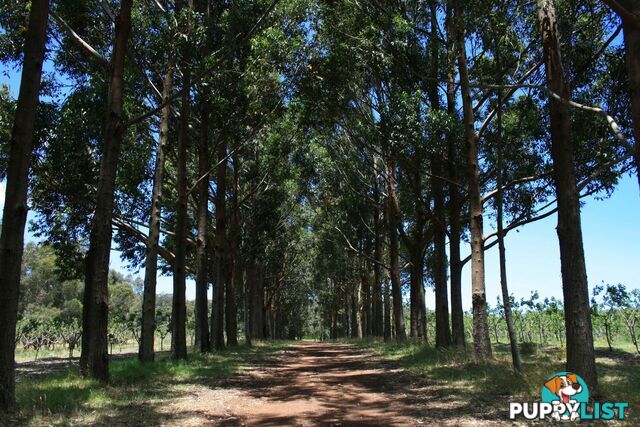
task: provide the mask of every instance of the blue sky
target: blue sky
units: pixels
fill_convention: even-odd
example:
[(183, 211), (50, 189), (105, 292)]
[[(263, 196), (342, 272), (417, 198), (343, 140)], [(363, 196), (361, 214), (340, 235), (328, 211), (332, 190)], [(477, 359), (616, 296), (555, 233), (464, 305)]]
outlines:
[[(583, 235), (588, 275), (590, 287), (600, 283), (624, 283), (630, 288), (640, 288), (640, 251), (638, 247), (640, 240), (640, 191), (635, 177), (625, 176), (610, 199), (596, 200), (592, 197), (586, 199), (582, 212)], [(541, 297), (562, 297), (559, 250), (555, 228), (557, 219), (555, 215), (543, 220), (522, 227), (509, 233), (506, 239), (508, 277), (510, 290), (517, 298), (526, 297), (533, 291), (538, 291)], [(488, 301), (493, 305), (500, 294), (499, 271), (497, 246), (486, 252), (486, 284)], [(19, 71), (2, 64), (0, 68), (1, 84), (7, 83), (15, 97), (19, 89)], [(463, 270), (463, 304), (466, 310), (471, 306), (469, 264)], [(142, 276), (143, 272), (128, 271), (120, 259), (119, 253), (114, 250), (111, 257), (111, 268), (124, 272)], [(170, 293), (172, 288), (172, 277), (158, 277), (158, 293)], [(194, 281), (187, 281), (187, 297), (192, 300), (195, 296)], [(433, 291), (427, 289), (427, 306), (434, 308)], [(0, 185), (0, 207), (4, 206), (5, 185), (2, 181)], [(463, 257), (469, 254), (469, 244), (463, 244)], [(52, 63), (46, 62), (44, 71), (53, 72)], [(27, 233), (26, 241), (34, 240), (33, 236)], [(490, 224), (487, 219), (485, 229)]]
[[(640, 288), (640, 251), (638, 247), (640, 240), (640, 227), (637, 222), (640, 217), (640, 191), (636, 178), (627, 175), (621, 181), (611, 198), (604, 200), (596, 200), (592, 197), (585, 199), (585, 204), (581, 212), (584, 245), (588, 278), (590, 288), (602, 282), (626, 284), (630, 288)], [(554, 215), (542, 220), (522, 227), (509, 233), (505, 240), (507, 259), (508, 282), (511, 291), (517, 298), (524, 297), (537, 290), (542, 298), (552, 296), (562, 298), (562, 287), (559, 248), (556, 231), (557, 217)], [(485, 258), (487, 298), (493, 306), (500, 291), (498, 251), (495, 247), (486, 252)], [(470, 306), (470, 272), (468, 264), (463, 273), (463, 300), (465, 308)], [(464, 246), (465, 256), (469, 254), (469, 244)]]

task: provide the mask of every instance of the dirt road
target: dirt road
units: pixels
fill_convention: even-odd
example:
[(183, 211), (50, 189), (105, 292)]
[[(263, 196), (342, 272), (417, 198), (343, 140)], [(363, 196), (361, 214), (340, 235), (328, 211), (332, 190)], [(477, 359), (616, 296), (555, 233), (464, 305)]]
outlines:
[(242, 374), (209, 389), (178, 400), (164, 410), (173, 415), (183, 414), (167, 424), (172, 426), (174, 421), (182, 425), (223, 425), (227, 426), (246, 425), (266, 426), (349, 425), (471, 425), (495, 424), (484, 410), (484, 421), (474, 416), (474, 405), (457, 399), (450, 389), (434, 388), (418, 381), (414, 376), (381, 360), (370, 353), (347, 344), (297, 343), (288, 348), (283, 354), (258, 366), (252, 366)]

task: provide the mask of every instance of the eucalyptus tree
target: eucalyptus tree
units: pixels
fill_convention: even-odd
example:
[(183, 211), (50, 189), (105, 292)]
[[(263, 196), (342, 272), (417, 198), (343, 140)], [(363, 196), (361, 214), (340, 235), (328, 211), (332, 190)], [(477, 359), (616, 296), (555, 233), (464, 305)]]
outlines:
[(454, 13), (451, 1), (445, 3), (445, 28), (446, 70), (444, 74), (446, 78), (446, 107), (447, 117), (451, 121), (445, 132), (446, 146), (446, 177), (448, 181), (448, 194), (449, 198), (447, 211), (449, 228), (449, 263), (451, 307), (451, 326), (452, 344), (458, 348), (466, 347), (465, 337), (464, 314), (462, 304), (462, 269), (463, 265), (461, 261), (460, 246), (463, 230), (462, 214), (464, 203), (462, 196), (462, 179), (458, 165), (462, 163), (464, 158), (461, 154), (461, 139), (458, 135), (463, 133), (460, 128), (456, 129), (455, 125), (460, 123), (457, 112), (456, 101), (457, 87), (454, 80), (456, 76), (456, 60), (457, 56), (455, 41)]
[(114, 42), (110, 64), (110, 72), (107, 102), (107, 115), (104, 134), (104, 145), (96, 196), (96, 206), (93, 218), (85, 269), (85, 288), (83, 308), (83, 330), (81, 370), (99, 380), (107, 380), (109, 375), (108, 370), (107, 339), (108, 311), (108, 295), (107, 284), (112, 235), (112, 217), (116, 177), (124, 129), (122, 128), (123, 80), (128, 38), (131, 26), (131, 18), (132, 0), (123, 0), (117, 20), (114, 36)]
[(206, 352), (210, 350), (210, 333), (208, 325), (208, 300), (207, 296), (209, 284), (208, 241), (208, 230), (209, 212), (210, 160), (209, 139), (210, 103), (204, 94), (205, 99), (201, 101), (200, 128), (200, 134), (198, 138), (198, 172), (197, 183), (198, 189), (197, 206), (197, 241), (195, 262), (196, 266), (196, 291), (195, 314), (195, 338), (196, 346), (200, 352)]
[(25, 36), (20, 90), (14, 116), (6, 173), (6, 192), (4, 201), (2, 226), (0, 236), (0, 313), (2, 326), (0, 330), (0, 403), (0, 411), (8, 411), (15, 406), (15, 338), (20, 278), (27, 211), (28, 178), (32, 154), (35, 117), (40, 91), (41, 78), (47, 40), (47, 27), (49, 8), (49, 0), (36, 0), (31, 3), (27, 32)]
[[(68, 72), (75, 79), (86, 79), (88, 73), (95, 73), (93, 83), (104, 88), (106, 108), (103, 114), (107, 116), (102, 137), (102, 167), (97, 179), (89, 179), (86, 184), (94, 182), (98, 188), (87, 186), (96, 195), (95, 210), (90, 226), (83, 224), (89, 235), (89, 249), (84, 270), (86, 287), (83, 320), (84, 335), (81, 362), (81, 371), (99, 379), (107, 379), (107, 345), (106, 336), (108, 303), (107, 276), (112, 234), (111, 230), (117, 167), (121, 145), (126, 129), (122, 115), (123, 95), (122, 87), (125, 74), (125, 60), (127, 53), (127, 43), (131, 20), (131, 2), (123, 2), (117, 19), (109, 8), (107, 15), (117, 21), (113, 47), (104, 44), (105, 39), (96, 35), (107, 32), (106, 40), (111, 39), (109, 25), (99, 18), (93, 24), (99, 31), (91, 33), (86, 18), (90, 14), (88, 5), (83, 3), (81, 8), (71, 12), (67, 4), (62, 2), (52, 14), (58, 26), (57, 39), (60, 48), (56, 53), (56, 59), (61, 64), (69, 65)], [(62, 230), (53, 228), (58, 219), (51, 224), (41, 223), (41, 229), (46, 233), (62, 235), (71, 230)], [(92, 206), (92, 202), (86, 200), (80, 191), (70, 197), (82, 200), (78, 205)], [(99, 51), (112, 50), (111, 61), (107, 60)], [(39, 213), (55, 216), (55, 213), (41, 208)], [(84, 25), (78, 33), (71, 25)], [(81, 53), (80, 59), (73, 54), (79, 49)], [(98, 42), (98, 51), (90, 42)], [(76, 246), (75, 253), (82, 256), (83, 250), (78, 251)], [(89, 43), (83, 36), (89, 34)], [(82, 153), (74, 147), (75, 153)], [(55, 180), (51, 186), (57, 187)], [(74, 185), (83, 185), (80, 181)], [(61, 203), (57, 200), (54, 205)], [(77, 243), (77, 239), (70, 240)]]
[[(446, 151), (443, 143), (445, 139), (446, 127), (435, 125), (436, 131), (432, 137), (434, 149), (430, 159), (431, 185), (433, 193), (433, 233), (434, 241), (433, 274), (435, 291), (436, 315), (436, 346), (448, 347), (452, 342), (451, 334), (449, 326), (449, 313), (447, 287), (446, 230), (444, 163), (446, 156)], [(428, 92), (433, 120), (437, 125), (438, 118), (442, 117), (438, 87), (441, 65), (441, 58), (440, 27), (438, 17), (438, 1), (432, 1), (429, 6), (430, 38), (430, 73), (432, 80), (428, 86)]]
[[(569, 108), (566, 104), (556, 99), (549, 100), (552, 149), (552, 157), (554, 164), (554, 180), (558, 203), (558, 234), (560, 245), (567, 338), (567, 369), (578, 373), (588, 382), (593, 389), (597, 389), (597, 378), (591, 320), (589, 309), (589, 298), (581, 227), (579, 197), (575, 173), (574, 156)], [(554, 2), (549, 0), (539, 0), (538, 4), (540, 25), (545, 58), (545, 65), (549, 89), (564, 99), (570, 99), (570, 93), (565, 81)]]
[[(175, 211), (175, 260), (173, 264), (173, 291), (172, 314), (171, 354), (173, 359), (185, 359), (187, 355), (186, 332), (186, 249), (188, 205), (188, 195), (187, 170), (191, 106), (191, 90), (183, 90), (181, 94), (180, 115), (180, 122), (178, 132), (178, 141), (176, 166), (177, 170), (176, 177), (177, 197)], [(191, 86), (192, 50), (192, 22), (193, 0), (188, 0), (186, 6), (180, 10), (182, 14), (182, 31), (186, 39), (182, 46), (180, 69), (182, 76), (181, 82), (183, 87), (187, 88)]]
[[(158, 256), (161, 230), (162, 196), (162, 190), (165, 174), (165, 163), (169, 141), (170, 124), (172, 115), (172, 106), (168, 104), (162, 108), (159, 126), (159, 139), (157, 144), (151, 198), (151, 204), (148, 227), (149, 231), (146, 244), (144, 290), (142, 306), (142, 319), (140, 340), (139, 357), (141, 361), (153, 361), (156, 323), (156, 286), (158, 270)], [(170, 35), (160, 39), (169, 41), (169, 48), (167, 54), (164, 77), (162, 83), (161, 102), (166, 103), (171, 95), (173, 90), (176, 54), (173, 42), (177, 28), (173, 28), (173, 15), (169, 12), (165, 12), (166, 25), (161, 27)]]
[[(336, 150), (335, 142), (327, 139), (315, 152), (317, 168), (328, 171), (317, 180), (312, 202), (317, 213), (312, 219), (312, 226), (315, 237), (314, 270), (317, 300), (322, 310), (322, 318), (331, 337), (348, 336), (349, 329), (358, 336), (358, 320), (353, 318), (353, 304), (362, 281), (363, 272), (358, 267), (363, 256), (369, 256), (363, 251), (364, 225), (361, 221), (367, 216), (368, 200), (361, 198), (362, 194), (345, 188), (343, 173), (353, 172), (354, 162), (344, 163), (344, 154)], [(365, 190), (354, 182), (357, 188)]]
[(212, 329), (213, 343), (216, 350), (221, 350), (225, 347), (223, 330), (225, 284), (227, 280), (227, 271), (228, 267), (227, 260), (227, 209), (226, 205), (227, 179), (227, 145), (226, 136), (223, 136), (218, 143), (217, 154), (216, 158), (217, 162), (215, 207), (216, 211), (216, 223), (215, 227), (216, 231), (215, 266), (216, 275), (215, 286), (214, 306), (212, 310)]
[(480, 360), (492, 359), (492, 355), (487, 318), (487, 306), (485, 290), (483, 222), (482, 221), (482, 207), (480, 183), (480, 173), (478, 161), (478, 138), (474, 129), (475, 124), (474, 111), (471, 96), (462, 10), (461, 1), (453, 1), (456, 44), (458, 51), (458, 61), (464, 117), (464, 123), (467, 147), (467, 180), (470, 204), (470, 216), (472, 287), (472, 301), (474, 326), (473, 331), (474, 339), (473, 343), (475, 356)]

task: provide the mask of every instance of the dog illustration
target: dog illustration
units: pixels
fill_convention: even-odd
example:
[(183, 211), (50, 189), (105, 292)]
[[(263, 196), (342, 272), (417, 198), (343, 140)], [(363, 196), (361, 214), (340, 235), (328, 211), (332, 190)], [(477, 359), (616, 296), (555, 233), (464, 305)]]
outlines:
[[(552, 378), (544, 384), (551, 392), (559, 398), (559, 402), (565, 405), (570, 414), (562, 417), (564, 419), (576, 420), (579, 416), (578, 412), (571, 406), (566, 404), (573, 405), (577, 403), (572, 397), (582, 391), (582, 387), (578, 382), (576, 374), (567, 374), (565, 375), (560, 375)], [(561, 419), (559, 412), (554, 412), (553, 417), (557, 420)]]

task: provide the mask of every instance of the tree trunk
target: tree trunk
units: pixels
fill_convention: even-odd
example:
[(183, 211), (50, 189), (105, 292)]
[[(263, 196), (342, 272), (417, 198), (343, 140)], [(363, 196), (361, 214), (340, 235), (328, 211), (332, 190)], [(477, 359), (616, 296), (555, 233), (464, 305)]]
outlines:
[[(177, 171), (177, 192), (178, 198), (176, 210), (175, 253), (174, 274), (173, 281), (171, 350), (173, 359), (185, 359), (187, 355), (186, 334), (186, 246), (188, 206), (187, 173), (187, 163), (189, 139), (190, 91), (184, 91), (182, 95), (181, 116), (178, 140)], [(183, 79), (183, 86), (189, 85), (191, 78), (189, 58), (184, 58), (181, 68)], [(191, 23), (189, 19), (187, 23), (187, 32), (190, 32)], [(192, 9), (192, 2), (188, 1), (188, 7)]]
[[(452, 342), (455, 347), (462, 348), (466, 346), (465, 338), (464, 315), (462, 304), (462, 294), (461, 289), (462, 285), (461, 274), (462, 269), (460, 252), (461, 228), (460, 220), (462, 208), (460, 190), (454, 183), (458, 182), (458, 158), (456, 146), (456, 135), (452, 132), (447, 132), (447, 171), (448, 179), (452, 182), (449, 186), (449, 222), (450, 226), (449, 247), (450, 282), (451, 304), (451, 320)], [(451, 118), (456, 117), (456, 87), (453, 80), (456, 78), (455, 67), (456, 54), (454, 44), (453, 11), (451, 1), (447, 1), (446, 24), (448, 60), (447, 107), (447, 111)]]
[[(162, 190), (164, 175), (164, 167), (166, 155), (166, 150), (169, 140), (169, 128), (171, 116), (171, 105), (166, 105), (161, 112), (159, 140), (157, 150), (153, 184), (149, 225), (149, 235), (147, 243), (142, 314), (142, 322), (139, 349), (139, 359), (144, 362), (154, 361), (154, 352), (156, 297), (158, 254), (160, 231)], [(162, 101), (165, 102), (172, 95), (175, 55), (169, 52), (167, 71), (163, 83)]]
[[(449, 317), (447, 283), (445, 198), (444, 191), (442, 156), (433, 154), (430, 159), (432, 175), (431, 181), (434, 203), (434, 214), (435, 218), (434, 231), (433, 275), (435, 292), (436, 342), (436, 347), (448, 347), (451, 343), (451, 333), (449, 327)], [(431, 46), (431, 68), (430, 73), (434, 80), (428, 84), (428, 93), (432, 111), (440, 110), (440, 102), (437, 79), (439, 67), (439, 40), (436, 2), (430, 1), (430, 13), (432, 37)], [(421, 247), (419, 256), (423, 256)]]
[(611, 353), (613, 350), (612, 346), (611, 333), (611, 326), (609, 321), (605, 320), (605, 335), (607, 342), (609, 350)]
[(83, 308), (83, 337), (80, 369), (84, 374), (103, 381), (108, 381), (108, 342), (107, 338), (108, 320), (108, 284), (109, 264), (112, 236), (112, 220), (115, 188), (117, 171), (123, 134), (125, 130), (122, 126), (123, 78), (128, 36), (130, 31), (132, 0), (122, 0), (115, 31), (115, 39), (110, 67), (110, 79), (107, 106), (107, 116), (105, 126), (105, 137), (97, 193), (96, 205), (92, 223), (89, 248), (86, 261), (84, 303)]
[(198, 190), (197, 235), (196, 258), (196, 271), (195, 330), (195, 338), (196, 348), (202, 353), (210, 351), (210, 339), (208, 323), (208, 288), (209, 284), (208, 275), (207, 224), (208, 226), (209, 176), (210, 161), (208, 148), (209, 138), (209, 102), (206, 98), (202, 100), (201, 131), (198, 148)]
[(360, 317), (359, 322), (361, 326), (361, 337), (366, 337), (371, 336), (371, 288), (371, 283), (368, 263), (363, 263), (362, 270), (360, 291), (361, 295), (360, 300), (361, 300)]
[(223, 134), (221, 141), (218, 142), (218, 154), (217, 158), (218, 162), (216, 184), (216, 244), (215, 261), (216, 279), (215, 294), (213, 310), (213, 322), (211, 326), (211, 333), (213, 336), (213, 343), (216, 350), (224, 350), (224, 289), (226, 285), (227, 233), (227, 208), (226, 204), (227, 178), (227, 145), (226, 138)]
[(417, 301), (417, 278), (415, 266), (411, 265), (410, 288), (409, 298), (410, 302), (409, 309), (410, 313), (409, 318), (410, 323), (409, 332), (409, 337), (412, 339), (417, 339), (418, 335), (418, 309), (419, 305)]
[(362, 338), (362, 332), (361, 323), (359, 323), (358, 318), (359, 307), (358, 294), (355, 289), (350, 295), (351, 305), (351, 310), (350, 314), (351, 314), (350, 322), (351, 326), (350, 331), (350, 338)]
[(411, 241), (405, 242), (411, 259), (410, 276), (410, 336), (415, 339), (419, 338), (426, 339), (426, 313), (424, 283), (424, 261), (425, 233), (425, 216), (423, 211), (421, 170), (417, 167), (410, 173), (413, 178), (412, 184), (414, 196), (414, 219), (415, 223)]
[(454, 10), (460, 79), (468, 160), (467, 171), (468, 186), (470, 205), (471, 263), (473, 326), (474, 352), (477, 359), (481, 361), (492, 359), (492, 353), (489, 332), (487, 306), (485, 290), (484, 256), (483, 219), (483, 206), (480, 185), (480, 169), (478, 161), (478, 139), (474, 129), (474, 115), (470, 91), (467, 61), (460, 1), (456, 0)]
[(383, 318), (383, 336), (385, 342), (390, 340), (392, 335), (391, 334), (391, 298), (389, 284), (387, 275), (385, 273), (383, 280), (383, 309), (384, 313)]
[(415, 309), (415, 319), (416, 325), (415, 338), (427, 340), (426, 323), (426, 311), (424, 285), (424, 253), (422, 245), (417, 242), (419, 246), (412, 251), (410, 278), (412, 291), (415, 295), (414, 299)]
[(25, 225), (27, 216), (28, 176), (32, 154), (34, 126), (38, 102), (46, 42), (46, 30), (49, 11), (49, 0), (32, 0), (28, 27), (25, 41), (23, 65), (19, 95), (11, 137), (1, 235), (0, 242), (0, 412), (8, 411), (15, 406), (15, 340), (20, 280), (21, 275)]
[(398, 229), (399, 225), (398, 203), (395, 187), (395, 174), (393, 162), (388, 162), (388, 206), (387, 210), (388, 216), (388, 230), (390, 238), (390, 275), (392, 285), (393, 307), (394, 323), (397, 341), (404, 341), (406, 337), (404, 322), (402, 299), (402, 293), (400, 276), (399, 255)]
[(213, 313), (212, 333), (215, 350), (222, 350), (225, 348), (224, 333), (224, 293), (226, 284), (227, 272), (227, 247), (226, 226), (227, 222), (226, 213), (226, 206), (227, 142), (226, 135), (222, 135), (221, 139), (218, 143), (217, 161), (216, 196), (215, 195), (216, 217), (216, 235), (215, 268), (216, 273), (215, 294)]
[[(552, 152), (552, 158), (554, 166), (554, 182), (556, 190), (558, 210), (558, 222), (557, 231), (559, 239), (565, 310), (567, 361), (567, 370), (580, 374), (596, 396), (598, 388), (589, 301), (589, 296), (581, 228), (579, 193), (576, 183), (569, 109), (567, 105), (554, 99), (549, 99)], [(564, 79), (554, 4), (552, 0), (538, 0), (538, 12), (545, 58), (545, 63), (548, 85), (553, 92), (566, 99), (570, 97), (569, 89), (565, 83)]]
[(227, 260), (225, 287), (225, 310), (224, 314), (225, 320), (225, 329), (227, 340), (227, 345), (232, 346), (237, 346), (238, 344), (237, 338), (236, 303), (235, 299), (236, 297), (235, 293), (234, 276), (236, 274), (233, 263), (231, 260), (231, 253)]
[(337, 299), (335, 282), (333, 282), (333, 290), (332, 294), (334, 295), (332, 303), (331, 317), (330, 328), (330, 339), (338, 339), (338, 312), (336, 298)]
[(258, 270), (256, 286), (255, 301), (256, 311), (255, 309), (256, 317), (256, 330), (258, 334), (257, 337), (263, 339), (265, 338), (265, 293), (264, 278), (265, 274), (263, 265), (258, 265)]
[(268, 338), (273, 338), (274, 322), (274, 318), (273, 307), (269, 304), (268, 304), (265, 309), (265, 326), (266, 332), (265, 337)]
[[(504, 313), (509, 339), (510, 347), (514, 369), (518, 372), (522, 372), (522, 366), (519, 348), (512, 313), (506, 273), (506, 252), (504, 240), (503, 219), (503, 150), (502, 127), (502, 91), (498, 88), (497, 99), (497, 133), (496, 137), (497, 141), (497, 192), (496, 196), (497, 212), (497, 229), (499, 252), (500, 279)], [(500, 59), (499, 46), (496, 50), (497, 75), (501, 73), (500, 66)], [(501, 84), (501, 77), (496, 80)]]
[(372, 335), (379, 337), (384, 335), (384, 316), (383, 291), (382, 287), (383, 275), (381, 264), (383, 262), (382, 251), (382, 244), (379, 202), (380, 197), (377, 185), (377, 178), (376, 180), (376, 204), (374, 208), (374, 256), (375, 262), (373, 266), (374, 270), (374, 280), (372, 292)]
[(242, 261), (240, 258), (240, 230), (238, 214), (239, 214), (238, 198), (239, 160), (237, 152), (237, 144), (234, 145), (232, 158), (233, 164), (233, 178), (232, 185), (233, 189), (231, 214), (230, 223), (230, 261), (229, 266), (231, 274), (230, 280), (227, 280), (225, 313), (227, 340), (228, 346), (235, 346), (238, 344), (237, 333), (237, 315), (236, 290), (241, 288), (243, 273)]
[[(433, 279), (434, 277), (435, 299), (436, 333), (435, 341), (437, 347), (449, 347), (451, 344), (451, 334), (449, 324), (449, 316), (447, 282), (446, 236), (446, 226), (445, 203), (443, 183), (441, 179), (436, 178), (432, 181), (434, 200), (434, 214), (435, 218), (434, 231)], [(442, 176), (443, 170), (440, 159), (433, 158), (432, 167), (434, 175)]]
[(263, 318), (264, 304), (263, 287), (261, 281), (261, 277), (260, 269), (255, 259), (252, 262), (250, 269), (251, 273), (247, 278), (247, 284), (249, 292), (249, 296), (248, 300), (249, 304), (250, 324), (250, 334), (252, 339), (260, 339), (264, 338), (264, 327)]
[(341, 292), (341, 301), (343, 304), (342, 319), (341, 323), (342, 327), (342, 331), (340, 337), (342, 338), (346, 338), (350, 337), (350, 299), (345, 290), (344, 292)]
[[(452, 342), (454, 346), (461, 348), (466, 347), (464, 325), (464, 312), (462, 304), (462, 284), (460, 246), (461, 235), (460, 214), (462, 207), (460, 201), (459, 189), (451, 184), (449, 194), (450, 198), (449, 205), (449, 219), (450, 223), (449, 250), (450, 282), (451, 304), (451, 324)], [(456, 178), (457, 174), (450, 169), (449, 178)]]
[(252, 341), (253, 322), (252, 319), (253, 315), (252, 311), (253, 293), (255, 292), (254, 285), (256, 278), (256, 271), (255, 260), (251, 254), (247, 263), (246, 278), (244, 281), (244, 301), (245, 307), (244, 311), (245, 321), (245, 338), (247, 345), (252, 346)]

